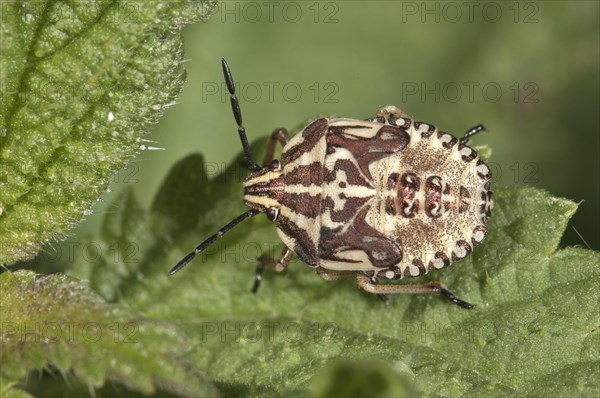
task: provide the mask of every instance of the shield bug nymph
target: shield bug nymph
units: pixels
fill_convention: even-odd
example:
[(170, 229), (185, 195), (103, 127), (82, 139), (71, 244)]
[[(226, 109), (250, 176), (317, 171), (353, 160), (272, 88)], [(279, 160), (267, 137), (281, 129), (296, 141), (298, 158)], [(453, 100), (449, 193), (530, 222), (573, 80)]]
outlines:
[[(420, 276), (430, 271), (444, 268), (468, 255), (486, 236), (488, 219), (493, 206), (489, 168), (468, 145), (470, 137), (486, 129), (481, 124), (471, 129), (460, 138), (439, 130), (433, 125), (416, 120), (394, 106), (382, 106), (374, 117), (363, 120), (334, 117), (316, 119), (291, 138), (285, 128), (278, 128), (271, 134), (262, 167), (254, 161), (249, 147), (232, 76), (228, 64), (222, 59), (222, 67), (245, 158), (251, 171), (243, 184), (244, 202), (250, 209), (230, 222), (184, 257), (168, 274), (174, 274), (215, 241), (245, 219), (264, 212), (273, 223), (285, 246), (278, 261), (265, 255), (259, 259), (252, 292), (257, 292), (265, 266), (279, 272), (287, 267), (294, 253), (323, 279), (334, 280), (345, 277), (356, 277), (359, 287), (387, 301), (387, 294), (426, 294), (441, 295), (459, 306), (470, 309), (472, 305), (458, 298), (438, 282), (415, 284), (380, 284), (380, 280), (392, 280)], [(273, 159), (277, 144), (283, 146), (281, 160)]]

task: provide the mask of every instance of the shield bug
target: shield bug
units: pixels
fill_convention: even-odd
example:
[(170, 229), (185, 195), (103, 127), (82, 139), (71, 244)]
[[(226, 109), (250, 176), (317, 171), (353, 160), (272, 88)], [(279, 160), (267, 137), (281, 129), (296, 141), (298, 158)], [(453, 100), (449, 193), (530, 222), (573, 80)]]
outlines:
[[(468, 255), (486, 236), (488, 219), (493, 206), (490, 169), (468, 145), (470, 137), (486, 129), (480, 124), (469, 130), (460, 138), (439, 130), (433, 125), (418, 121), (394, 106), (384, 106), (378, 109), (376, 116), (363, 120), (333, 117), (314, 120), (291, 139), (286, 129), (278, 128), (271, 134), (262, 167), (254, 161), (249, 147), (232, 76), (228, 64), (222, 59), (222, 67), (245, 158), (251, 172), (243, 183), (244, 202), (250, 208), (203, 242), (174, 266), (169, 275), (176, 273), (210, 245), (245, 219), (264, 212), (275, 225), (277, 232), (285, 246), (278, 261), (266, 255), (259, 258), (252, 292), (256, 292), (261, 282), (264, 268), (269, 267), (279, 272), (287, 267), (294, 253), (324, 280), (335, 280), (345, 277), (355, 277), (359, 287), (387, 301), (387, 294), (426, 294), (439, 295), (468, 310), (474, 306), (458, 298), (436, 281), (417, 284), (380, 284), (380, 280), (393, 280), (424, 275), (430, 271), (444, 268)], [(281, 160), (273, 159), (277, 144), (283, 146)]]

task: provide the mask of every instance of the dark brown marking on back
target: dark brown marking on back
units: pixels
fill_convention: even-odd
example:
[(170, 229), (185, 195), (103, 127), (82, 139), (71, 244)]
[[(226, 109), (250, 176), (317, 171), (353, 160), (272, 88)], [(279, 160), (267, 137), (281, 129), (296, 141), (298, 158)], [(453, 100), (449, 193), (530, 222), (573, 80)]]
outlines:
[(438, 131), (437, 135), (438, 139), (441, 139), (445, 135), (447, 135), (451, 137), (451, 140), (442, 144), (443, 147), (447, 149), (451, 149), (458, 141), (458, 139), (450, 134), (447, 133), (442, 131)]
[(450, 264), (451, 263), (449, 257), (443, 251), (439, 251), (435, 253), (435, 258), (437, 259), (441, 259), (443, 263), (442, 269), (443, 268), (448, 267)]
[[(303, 155), (303, 154), (311, 151), (323, 136), (327, 133), (328, 122), (326, 118), (321, 118), (314, 121), (303, 129), (302, 136), (304, 137), (304, 141), (286, 150), (282, 155), (282, 162), (284, 165), (292, 162)], [(320, 161), (322, 159), (314, 159)]]
[[(491, 191), (482, 191), (481, 194), (481, 199), (484, 203), (481, 204), (480, 208), (480, 212), (488, 217), (492, 216), (491, 215), (492, 193)], [(487, 220), (486, 218), (486, 222), (487, 224)]]
[(428, 216), (432, 218), (439, 218), (442, 214), (442, 181), (441, 177), (437, 176), (431, 176), (427, 178), (425, 188), (425, 211)]
[(418, 273), (417, 275), (413, 275), (410, 270), (411, 270), (411, 266), (407, 266), (404, 270), (403, 276), (406, 277), (414, 277), (422, 275), (424, 275), (427, 271), (422, 261), (422, 260), (416, 258), (412, 260), (412, 265), (414, 266), (418, 269)]
[(459, 207), (458, 209), (459, 213), (463, 213), (467, 211), (469, 209), (471, 202), (471, 197), (470, 193), (465, 187), (461, 186), (460, 185), (459, 192)]
[(485, 214), (484, 221), (485, 224), (487, 224), (487, 220), (491, 215), (492, 199), (491, 182), (489, 181), (485, 183), (484, 187), (485, 191), (482, 195), (482, 200), (486, 202), (482, 205), (481, 212)]
[(322, 199), (321, 195), (311, 195), (308, 193), (293, 193), (285, 192), (280, 201), (281, 204), (291, 209), (296, 213), (303, 215), (310, 218), (318, 218), (321, 214)]
[(457, 261), (465, 257), (471, 253), (472, 251), (472, 247), (467, 241), (463, 240), (457, 240), (456, 243), (457, 247), (463, 248), (466, 252), (465, 256), (461, 257), (457, 256), (455, 251), (452, 251), (452, 259), (453, 261)]
[(373, 266), (380, 268), (389, 267), (398, 263), (402, 260), (402, 251), (399, 246), (384, 235), (367, 224), (365, 220), (369, 207), (364, 207), (356, 216), (353, 223), (348, 227), (344, 233), (335, 233), (321, 230), (321, 239), (319, 243), (319, 248), (322, 258), (339, 261), (350, 262), (354, 262), (337, 256), (336, 253), (358, 250), (364, 251), (367, 255), (370, 262)]
[(396, 202), (398, 201), (393, 198), (387, 197), (385, 203), (385, 213), (391, 216), (396, 216), (398, 215), (397, 211)]
[(330, 212), (331, 220), (336, 223), (345, 223), (352, 219), (360, 208), (368, 202), (372, 198), (347, 197), (342, 194), (342, 197), (345, 201), (343, 208), (338, 210), (334, 210), (335, 203), (331, 197), (324, 197), (322, 203), (322, 212), (329, 210)]
[[(329, 133), (327, 136), (328, 154), (331, 147), (340, 147), (350, 151), (357, 162), (363, 174), (370, 179), (372, 178), (369, 169), (370, 164), (391, 154), (402, 150), (406, 147), (410, 140), (410, 136), (401, 128), (389, 125), (383, 125), (378, 131), (374, 137), (368, 138), (359, 137), (351, 135), (347, 130), (353, 126), (333, 126), (329, 128)], [(356, 126), (363, 128), (365, 126)]]
[(286, 185), (302, 185), (308, 187), (313, 184), (318, 186), (322, 185), (324, 176), (323, 165), (319, 160), (309, 165), (304, 165), (300, 167), (295, 168), (285, 174), (285, 181)]
[(342, 171), (346, 174), (347, 183), (351, 185), (356, 185), (368, 187), (372, 187), (372, 183), (362, 175), (355, 165), (351, 160), (347, 159), (336, 159), (331, 169), (325, 171), (324, 179), (325, 183), (329, 183), (337, 181), (338, 171)]
[(430, 138), (435, 130), (435, 127), (427, 123), (418, 121), (414, 121), (414, 128), (415, 130), (419, 130), (421, 126), (425, 125), (426, 127), (427, 125), (427, 130), (423, 132), (421, 132), (421, 137), (424, 138)]
[[(471, 239), (473, 246), (475, 246), (482, 242), (485, 238), (487, 235), (488, 231), (486, 226), (482, 225), (477, 225), (473, 230), (473, 235)], [(482, 232), (483, 234), (483, 238), (480, 240), (476, 240), (474, 237), (474, 235), (478, 232)]]
[[(487, 170), (488, 170), (486, 174), (484, 174), (479, 171), (477, 171), (477, 175), (484, 180), (490, 180), (492, 176), (491, 170), (486, 166)], [(479, 166), (485, 163), (480, 159), (479, 158), (476, 164), (478, 166)]]
[(397, 185), (399, 177), (399, 174), (397, 173), (392, 173), (388, 176), (387, 187), (389, 189), (395, 189)]
[(390, 115), (388, 119), (389, 123), (393, 125), (397, 126), (403, 129), (404, 130), (408, 130), (410, 127), (411, 123), (411, 119), (408, 117), (402, 117), (398, 118), (392, 115)]
[(339, 223), (343, 223), (353, 219), (357, 211), (366, 203), (373, 198), (372, 196), (366, 197), (355, 197), (349, 196), (352, 192), (350, 188), (347, 196), (345, 191), (347, 186), (357, 186), (372, 187), (371, 183), (366, 179), (363, 176), (352, 161), (348, 159), (336, 159), (333, 169), (325, 172), (324, 182), (327, 184), (336, 184), (340, 187), (340, 181), (338, 181), (338, 174), (343, 172), (346, 178), (345, 184), (347, 185), (338, 191), (329, 192), (330, 195), (338, 195), (339, 200), (343, 201), (343, 208), (335, 210), (335, 203), (332, 197), (323, 197), (322, 211), (330, 210), (331, 217), (332, 221)]
[(318, 264), (319, 254), (314, 242), (310, 238), (306, 230), (298, 226), (290, 219), (280, 214), (275, 223), (277, 227), (284, 232), (287, 236), (291, 237), (296, 241), (296, 245), (293, 249), (295, 253), (299, 256), (301, 260), (311, 266), (317, 266)]
[[(279, 176), (268, 181), (248, 185), (244, 185), (244, 195), (263, 197), (268, 197), (278, 201), (282, 199), (284, 192), (284, 186), (285, 184), (283, 176)], [(266, 167), (251, 174), (247, 180), (264, 175), (270, 172)], [(260, 211), (265, 211), (262, 205), (252, 201), (245, 201), (246, 205)]]
[(398, 185), (397, 195), (399, 203), (399, 212), (403, 217), (410, 218), (414, 217), (419, 211), (419, 200), (415, 198), (415, 193), (419, 190), (420, 184), (420, 179), (413, 173), (404, 173), (400, 179)]
[(460, 151), (465, 148), (468, 148), (470, 151), (471, 152), (467, 155), (461, 155), (462, 160), (466, 162), (470, 162), (475, 159), (478, 155), (476, 151), (468, 146), (468, 145), (461, 143), (460, 142), (458, 149)]
[(451, 201), (444, 198), (450, 197), (450, 194), (452, 189), (450, 184), (448, 183), (447, 182), (443, 189), (442, 201), (444, 210), (449, 211), (453, 209), (455, 204)]

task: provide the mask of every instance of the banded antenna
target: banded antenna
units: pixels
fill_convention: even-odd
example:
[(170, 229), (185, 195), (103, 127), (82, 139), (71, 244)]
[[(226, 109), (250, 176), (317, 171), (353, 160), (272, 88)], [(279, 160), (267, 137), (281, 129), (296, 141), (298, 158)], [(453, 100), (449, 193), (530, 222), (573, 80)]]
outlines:
[(238, 128), (238, 132), (242, 145), (246, 161), (251, 171), (259, 171), (262, 167), (253, 160), (250, 150), (245, 130), (242, 123), (242, 116), (238, 99), (235, 93), (235, 87), (230, 69), (224, 58), (222, 58), (222, 67), (225, 80), (230, 96), (232, 109)]
[[(223, 57), (222, 60), (222, 67), (225, 80), (231, 99), (231, 104), (234, 117), (238, 126), (238, 132), (244, 152), (246, 162), (251, 171), (259, 171), (262, 167), (253, 160), (247, 138), (245, 130), (242, 123), (242, 117), (238, 98), (235, 94), (235, 88), (232, 75), (229, 66)], [(246, 219), (255, 216), (261, 212), (257, 210), (251, 209), (238, 216), (223, 227), (218, 231), (199, 245), (191, 252), (183, 258), (169, 271), (168, 275), (173, 275), (184, 267), (208, 247), (214, 243), (226, 233), (240, 223)]]
[(255, 216), (261, 212), (257, 210), (251, 209), (240, 215), (231, 221), (214, 234), (199, 245), (191, 252), (183, 258), (169, 271), (168, 275), (170, 276), (174, 274), (183, 268), (199, 254), (230, 230), (240, 223), (246, 219)]

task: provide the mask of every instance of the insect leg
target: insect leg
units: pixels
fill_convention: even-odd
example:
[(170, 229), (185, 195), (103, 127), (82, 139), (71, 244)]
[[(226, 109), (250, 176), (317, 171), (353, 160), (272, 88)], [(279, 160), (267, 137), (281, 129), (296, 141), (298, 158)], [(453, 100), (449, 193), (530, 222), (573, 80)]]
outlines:
[(279, 142), (283, 148), (287, 144), (290, 138), (288, 131), (284, 128), (278, 128), (272, 132), (267, 148), (263, 163), (263, 166), (267, 166), (273, 161), (276, 145)]
[[(324, 280), (329, 281), (333, 281), (344, 278), (356, 276), (356, 273), (352, 271), (334, 271), (328, 270), (320, 267), (316, 269), (316, 274)], [(385, 303), (387, 303), (389, 299), (385, 294), (377, 294), (380, 299)], [(378, 279), (375, 277), (371, 277), (371, 283), (376, 284), (378, 283)]]
[(275, 261), (272, 257), (267, 255), (263, 255), (259, 257), (253, 286), (251, 290), (252, 294), (257, 292), (262, 280), (262, 276), (265, 266), (268, 266), (273, 269), (277, 272), (281, 272), (286, 268), (293, 257), (293, 252), (286, 246), (282, 251), (278, 261)]
[[(386, 294), (380, 293), (377, 294), (377, 295), (382, 302), (386, 304), (389, 302), (389, 298)], [(377, 277), (374, 276), (370, 278), (372, 284), (377, 285), (379, 284), (379, 281)]]
[(472, 309), (474, 305), (464, 301), (455, 296), (452, 292), (444, 288), (440, 282), (433, 281), (420, 284), (392, 285), (379, 285), (375, 283), (368, 277), (357, 273), (357, 282), (360, 288), (370, 293), (377, 294), (423, 294), (440, 295), (461, 307), (468, 309)]
[(481, 124), (476, 125), (478, 126), (473, 127), (466, 132), (460, 139), (460, 143), (466, 146), (469, 142), (471, 137), (483, 131), (487, 131), (485, 127)]

